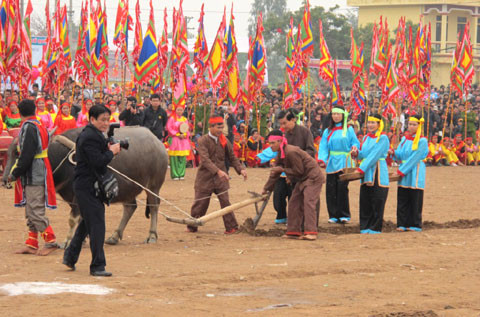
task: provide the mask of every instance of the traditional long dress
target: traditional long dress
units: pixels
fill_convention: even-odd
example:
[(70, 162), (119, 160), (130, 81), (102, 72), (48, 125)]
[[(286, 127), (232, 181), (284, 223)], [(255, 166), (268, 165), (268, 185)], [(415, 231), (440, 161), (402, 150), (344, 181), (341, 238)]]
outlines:
[(329, 216), (329, 222), (341, 222), (350, 220), (350, 214), (348, 192), (348, 181), (343, 182), (339, 180), (339, 176), (343, 173), (342, 170), (347, 167), (355, 167), (355, 163), (350, 156), (350, 152), (353, 146), (359, 147), (359, 142), (352, 127), (348, 127), (346, 135), (343, 135), (343, 127), (342, 123), (337, 123), (333, 129), (326, 129), (323, 134), (319, 147), (318, 156), (318, 160), (326, 164), (327, 181), (326, 182), (326, 199)]
[(37, 118), (46, 129), (49, 130), (53, 128), (54, 124), (54, 123), (50, 114), (47, 110), (43, 110), (45, 111), (37, 111)]
[(441, 163), (441, 161), (446, 159), (444, 148), (443, 144), (430, 142), (429, 145), (429, 153), (426, 157), (431, 159), (431, 161), (432, 165), (436, 165), (440, 163)]
[(389, 184), (389, 180), (388, 167), (386, 161), (390, 144), (388, 137), (384, 134), (381, 134), (377, 143), (377, 136), (369, 132), (363, 139), (359, 152), (358, 157), (361, 161), (360, 165), (358, 169), (362, 172), (364, 176), (361, 181), (360, 196), (360, 227), (361, 233), (367, 233), (372, 234), (381, 232), (383, 223), (384, 208), (388, 194)]
[(5, 123), (8, 129), (13, 128), (20, 127), (21, 123), (21, 119), (19, 111), (15, 112), (17, 113), (13, 113), (10, 111), (6, 111)]
[[(189, 138), (191, 133), (188, 131), (182, 134), (180, 131), (180, 125), (186, 122), (188, 123), (186, 118), (182, 116), (179, 118), (175, 116), (171, 116), (167, 123), (167, 129), (169, 133), (171, 139), (168, 151), (169, 156), (170, 160), (170, 168), (171, 178), (175, 180), (182, 179), (184, 178), (186, 170), (186, 157), (189, 156), (191, 150)], [(183, 138), (179, 137), (183, 134)]]
[(58, 113), (55, 120), (54, 127), (58, 127), (57, 128), (54, 134), (57, 135), (61, 134), (66, 131), (72, 129), (77, 128), (77, 124), (75, 119), (72, 115), (66, 116), (62, 113)]
[(76, 120), (77, 127), (82, 127), (86, 126), (89, 122), (88, 112), (84, 112), (82, 108), (82, 111), (78, 113), (77, 118), (77, 122)]
[(403, 178), (398, 182), (397, 205), (397, 228), (404, 230), (420, 231), (422, 227), (422, 219), (423, 197), (424, 193), (426, 168), (423, 161), (426, 157), (428, 153), (428, 142), (426, 138), (420, 138), (418, 144), (418, 149), (412, 150), (412, 144), (414, 140), (414, 136), (407, 136), (403, 137), (398, 147), (395, 151), (394, 157), (400, 164), (398, 174)]
[(260, 136), (256, 141), (252, 138), (254, 137), (249, 137), (247, 141), (247, 146), (246, 161), (249, 167), (253, 167), (258, 166), (258, 161), (256, 157), (262, 150), (262, 139)]
[(479, 156), (480, 153), (479, 152), (478, 147), (472, 144), (472, 145), (465, 144), (465, 148), (467, 156), (467, 161), (468, 165), (476, 165), (478, 162), (480, 157)]

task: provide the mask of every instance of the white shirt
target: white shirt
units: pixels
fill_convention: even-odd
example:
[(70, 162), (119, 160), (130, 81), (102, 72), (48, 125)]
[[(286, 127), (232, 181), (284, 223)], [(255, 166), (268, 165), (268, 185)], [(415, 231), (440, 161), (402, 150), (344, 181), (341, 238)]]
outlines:
[(213, 140), (214, 138), (215, 143), (218, 143), (218, 137), (215, 136), (210, 133), (210, 130), (208, 134)]

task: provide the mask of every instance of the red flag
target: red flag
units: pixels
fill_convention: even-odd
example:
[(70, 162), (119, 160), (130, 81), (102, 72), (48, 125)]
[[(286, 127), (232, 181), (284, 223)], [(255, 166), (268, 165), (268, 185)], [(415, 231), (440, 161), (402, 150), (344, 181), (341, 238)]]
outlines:
[(264, 39), (263, 34), (263, 17), (261, 12), (258, 17), (257, 24), (255, 39), (251, 42), (248, 55), (249, 59), (249, 67), (247, 76), (248, 78), (248, 96), (251, 103), (256, 100), (256, 98), (258, 95), (264, 82), (265, 73), (266, 67), (266, 52)]
[(216, 36), (211, 48), (207, 63), (208, 63), (208, 70), (210, 82), (212, 89), (216, 92), (220, 87), (225, 77), (225, 71), (226, 67), (225, 62), (225, 54), (224, 37), (226, 26), (226, 14), (224, 8), (224, 14)]
[(134, 44), (134, 48), (132, 52), (132, 58), (134, 67), (137, 63), (140, 53), (141, 48), (143, 43), (143, 35), (140, 17), (140, 9), (139, 0), (137, 0), (136, 9), (135, 8), (136, 16), (135, 31)]
[(319, 74), (321, 78), (330, 83), (332, 83), (333, 79), (333, 74), (331, 69), (332, 67), (332, 58), (329, 52), (323, 33), (323, 28), (322, 21), (323, 20), (319, 19), (320, 42), (320, 49), (319, 70)]

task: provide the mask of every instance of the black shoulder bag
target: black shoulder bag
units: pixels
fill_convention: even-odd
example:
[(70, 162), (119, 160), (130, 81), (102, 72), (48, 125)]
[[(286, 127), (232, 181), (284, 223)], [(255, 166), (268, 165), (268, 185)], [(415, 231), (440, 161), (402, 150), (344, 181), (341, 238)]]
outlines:
[(93, 167), (84, 152), (84, 156), (87, 160), (91, 169), (95, 175), (97, 179), (94, 184), (95, 193), (98, 198), (109, 207), (110, 202), (118, 196), (119, 190), (118, 181), (113, 174), (107, 167), (107, 171), (101, 176)]

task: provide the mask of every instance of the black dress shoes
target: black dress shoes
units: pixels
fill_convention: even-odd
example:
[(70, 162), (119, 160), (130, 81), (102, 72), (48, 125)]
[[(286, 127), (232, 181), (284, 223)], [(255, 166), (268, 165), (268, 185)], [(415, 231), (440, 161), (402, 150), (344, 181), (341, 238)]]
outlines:
[(112, 273), (110, 272), (108, 272), (104, 270), (102, 271), (92, 271), (91, 270), (90, 275), (100, 277), (108, 277), (112, 276)]
[(65, 259), (63, 259), (62, 264), (66, 265), (69, 268), (73, 271), (75, 271), (76, 267), (75, 269), (75, 264), (74, 264), (70, 262)]

